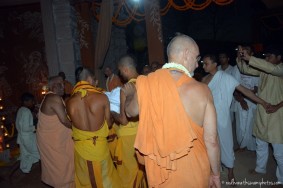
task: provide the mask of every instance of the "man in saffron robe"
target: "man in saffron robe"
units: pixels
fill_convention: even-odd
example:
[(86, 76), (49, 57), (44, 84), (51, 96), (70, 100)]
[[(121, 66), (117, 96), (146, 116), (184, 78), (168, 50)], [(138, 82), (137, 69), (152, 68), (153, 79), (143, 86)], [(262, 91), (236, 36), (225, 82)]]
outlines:
[(140, 162), (145, 164), (149, 187), (176, 187), (180, 188), (197, 187), (220, 187), (220, 155), (216, 125), (216, 114), (212, 96), (207, 86), (191, 78), (191, 75), (198, 65), (199, 55), (199, 49), (194, 40), (190, 37), (185, 35), (179, 34), (172, 39), (167, 48), (167, 52), (169, 63), (164, 64), (163, 68), (152, 73), (147, 76), (138, 76), (136, 83), (136, 87), (130, 83), (126, 84), (123, 89), (126, 96), (125, 108), (127, 116), (132, 117), (139, 115), (139, 125), (135, 143), (135, 147), (138, 151), (137, 153)]
[(102, 188), (120, 188), (121, 186), (120, 180), (111, 158), (107, 140), (109, 130), (108, 126), (113, 125), (110, 116), (110, 106), (108, 98), (105, 94), (94, 87), (95, 82), (93, 73), (89, 69), (80, 67), (76, 71), (76, 75), (77, 83), (74, 88), (72, 95), (67, 102), (67, 111), (69, 116), (72, 121), (73, 137), (75, 145), (75, 169), (76, 175), (75, 180), (77, 188), (89, 188), (93, 187)]
[[(137, 132), (138, 126), (138, 118), (134, 118), (130, 119), (127, 118), (124, 110), (125, 96), (122, 91), (120, 94), (120, 112), (119, 114), (112, 112), (114, 119), (120, 123), (120, 124), (116, 131), (118, 137), (117, 144), (115, 152), (114, 162), (116, 163), (117, 170), (122, 182), (123, 188), (136, 188), (141, 187), (139, 188), (147, 187), (143, 171), (140, 167), (136, 157), (135, 152), (134, 144)], [(136, 68), (135, 58), (129, 55), (124, 55), (126, 56), (121, 57), (118, 63), (118, 68), (123, 78), (130, 83), (135, 83), (138, 74)]]
[(68, 120), (64, 102), (62, 97), (64, 93), (64, 85), (63, 80), (60, 76), (57, 76), (49, 78), (49, 91), (46, 95), (41, 104), (38, 115), (38, 123), (36, 135), (37, 135), (37, 143), (39, 150), (41, 158), (41, 165), (42, 173), (41, 177), (43, 182), (47, 184), (56, 188), (71, 188), (75, 187), (74, 178), (74, 155), (73, 157), (74, 146), (72, 138), (71, 122)]

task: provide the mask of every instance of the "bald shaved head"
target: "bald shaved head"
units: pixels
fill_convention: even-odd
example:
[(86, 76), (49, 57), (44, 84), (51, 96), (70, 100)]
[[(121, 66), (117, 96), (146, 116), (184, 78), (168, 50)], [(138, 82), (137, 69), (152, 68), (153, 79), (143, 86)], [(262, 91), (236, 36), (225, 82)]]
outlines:
[(173, 38), (170, 42), (167, 47), (167, 54), (168, 58), (169, 58), (178, 54), (187, 48), (189, 48), (191, 50), (195, 50), (195, 48), (198, 48), (196, 42), (190, 37), (186, 35), (182, 34), (179, 34)]
[(171, 40), (167, 47), (167, 51), (168, 61), (171, 62), (182, 65), (183, 65), (192, 75), (194, 71), (198, 66), (198, 62), (200, 58), (199, 54), (199, 50), (198, 46), (194, 40), (190, 37), (186, 35), (182, 34), (178, 34)]
[(127, 81), (131, 79), (132, 78), (136, 77), (138, 74), (136, 68), (136, 60), (134, 56), (128, 54), (121, 57), (118, 63), (118, 68), (122, 77)]
[(136, 69), (136, 63), (134, 57), (131, 57), (133, 56), (127, 54), (127, 55), (122, 56), (119, 61), (118, 63), (118, 67), (126, 67), (132, 69)]

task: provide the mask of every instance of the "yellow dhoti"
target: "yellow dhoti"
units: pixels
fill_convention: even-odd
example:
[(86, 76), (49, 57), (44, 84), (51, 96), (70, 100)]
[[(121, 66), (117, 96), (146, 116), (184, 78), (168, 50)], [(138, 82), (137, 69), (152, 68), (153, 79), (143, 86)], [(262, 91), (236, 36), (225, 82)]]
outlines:
[(121, 188), (121, 183), (118, 175), (111, 158), (108, 146), (107, 138), (109, 131), (106, 121), (100, 130), (94, 132), (84, 131), (80, 130), (73, 127), (73, 138), (75, 142), (75, 167), (76, 175), (75, 180), (77, 188), (89, 188), (93, 187), (102, 188)]
[(108, 140), (108, 144), (110, 152), (112, 159), (114, 159), (115, 151), (117, 143), (117, 135), (115, 130), (118, 129), (115, 127), (119, 127), (114, 123), (112, 127), (109, 131), (108, 139), (106, 140)]
[(115, 153), (114, 161), (120, 178), (122, 182), (123, 188), (140, 188), (147, 187), (147, 185), (144, 174), (144, 171), (141, 169), (136, 157), (135, 152), (134, 144), (138, 125), (138, 122), (129, 122), (129, 124), (125, 126), (121, 126), (116, 129), (116, 131), (118, 138)]

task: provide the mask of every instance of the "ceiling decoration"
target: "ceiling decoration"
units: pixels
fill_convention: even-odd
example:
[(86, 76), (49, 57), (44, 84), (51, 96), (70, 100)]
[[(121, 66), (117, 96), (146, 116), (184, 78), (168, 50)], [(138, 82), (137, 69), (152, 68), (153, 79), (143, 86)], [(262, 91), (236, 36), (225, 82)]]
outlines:
[[(141, 2), (137, 2), (126, 0), (114, 0), (114, 4), (115, 10), (114, 15), (112, 18), (112, 22), (117, 25), (120, 26), (124, 26), (128, 25), (132, 21), (140, 22), (140, 21), (144, 20), (145, 14), (143, 4)], [(160, 7), (160, 12), (161, 16), (165, 15), (172, 8), (179, 11), (185, 11), (190, 9), (195, 10), (202, 10), (204, 9), (212, 3), (214, 3), (220, 6), (227, 5), (233, 2), (235, 0), (205, 0), (200, 3), (199, 3), (195, 0), (182, 0), (177, 3), (173, 0), (168, 0), (164, 7)], [(100, 2), (93, 2), (92, 7), (94, 14), (95, 18), (99, 20), (99, 12), (101, 4)]]

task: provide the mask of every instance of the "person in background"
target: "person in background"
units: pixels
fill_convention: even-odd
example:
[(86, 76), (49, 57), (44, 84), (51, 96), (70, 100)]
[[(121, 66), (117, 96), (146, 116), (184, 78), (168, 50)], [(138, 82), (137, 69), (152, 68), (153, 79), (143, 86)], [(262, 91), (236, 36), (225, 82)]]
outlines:
[[(108, 66), (104, 69), (104, 73), (107, 77), (106, 84), (106, 90), (107, 92), (111, 92), (115, 89), (119, 88), (123, 85), (119, 76), (114, 73), (112, 69)], [(114, 155), (117, 143), (117, 135), (115, 129), (118, 126), (114, 121), (113, 125), (109, 131), (108, 140), (109, 147), (112, 158), (114, 158)], [(114, 92), (116, 92), (115, 90)], [(119, 92), (118, 90), (117, 92)]]
[(47, 184), (56, 188), (66, 187), (67, 188), (75, 188), (74, 178), (75, 180), (74, 169), (74, 145), (72, 137), (71, 123), (67, 117), (64, 101), (62, 97), (64, 93), (64, 83), (62, 77), (58, 76), (54, 76), (49, 78), (48, 84), (49, 92), (45, 96), (43, 100), (39, 109), (38, 117), (37, 136), (37, 142), (40, 153), (41, 159), (41, 178), (43, 182)]
[(20, 147), (20, 158), (19, 156), (20, 163), (20, 167), (21, 171), (25, 173), (29, 173), (33, 164), (38, 162), (40, 159), (40, 157), (36, 143), (36, 138), (35, 129), (32, 112), (31, 111), (34, 106), (34, 96), (30, 93), (24, 93), (21, 97), (22, 106), (21, 106), (17, 112), (16, 119), (16, 128), (18, 132), (17, 141)]
[[(230, 63), (230, 58), (228, 53), (224, 51), (223, 51), (219, 53), (218, 57), (218, 61), (220, 65), (218, 65), (217, 69), (222, 71), (236, 78), (236, 75), (238, 71), (237, 66), (232, 66)], [(234, 97), (233, 96), (230, 108), (230, 116), (232, 123), (235, 119), (235, 104), (236, 102)]]
[[(245, 151), (246, 149), (250, 151), (255, 151), (256, 147), (256, 143), (255, 138), (252, 134), (253, 127), (254, 121), (254, 117), (256, 109), (256, 104), (248, 98), (244, 96), (240, 93), (240, 92), (236, 91), (234, 93), (234, 97), (236, 101), (235, 104), (235, 109), (236, 131), (236, 136), (239, 147), (236, 151), (239, 152)], [(241, 74), (236, 65), (237, 71), (235, 71), (235, 77), (240, 83), (242, 85), (247, 88), (251, 90), (252, 92), (257, 93), (257, 90), (259, 81), (259, 77), (257, 76), (253, 76), (245, 74)], [(245, 47), (250, 55), (254, 55), (251, 47), (249, 46), (245, 46)], [(239, 51), (236, 52), (239, 53)]]
[(142, 75), (147, 75), (152, 72), (151, 67), (152, 66), (146, 65), (145, 65), (142, 70)]
[(108, 66), (104, 69), (104, 73), (107, 77), (106, 82), (106, 91), (110, 92), (117, 87), (121, 87), (123, 85), (118, 75), (114, 74), (113, 70)]
[(250, 173), (254, 174), (259, 173), (265, 173), (269, 155), (269, 144), (271, 144), (273, 148), (273, 154), (277, 164), (277, 168), (276, 172), (277, 180), (280, 184), (283, 184), (283, 128), (282, 123), (283, 119), (283, 108), (276, 108), (276, 110), (270, 110), (276, 107), (280, 107), (283, 100), (283, 72), (282, 53), (277, 47), (273, 46), (268, 47), (265, 51), (265, 59), (261, 59), (250, 55), (247, 50), (241, 46), (239, 46), (239, 52), (236, 60), (240, 71), (245, 74), (248, 74), (260, 77), (258, 92), (258, 96), (273, 105), (268, 107), (267, 111), (261, 106), (257, 106), (253, 130), (253, 134), (256, 138), (256, 154), (257, 156), (255, 169), (250, 170)]
[(62, 77), (64, 84), (64, 92), (63, 99), (65, 100), (69, 98), (71, 94), (73, 89), (73, 85), (67, 80), (66, 79), (65, 73), (61, 71), (61, 72), (58, 73), (58, 76)]
[(157, 61), (153, 61), (152, 63), (151, 61), (150, 68), (151, 66), (151, 71), (154, 72), (162, 67), (162, 65)]

